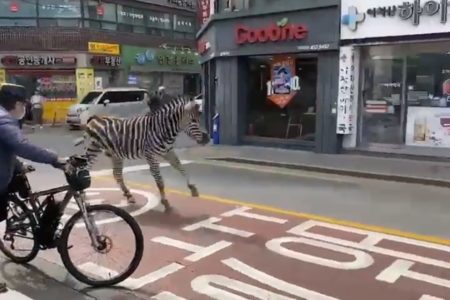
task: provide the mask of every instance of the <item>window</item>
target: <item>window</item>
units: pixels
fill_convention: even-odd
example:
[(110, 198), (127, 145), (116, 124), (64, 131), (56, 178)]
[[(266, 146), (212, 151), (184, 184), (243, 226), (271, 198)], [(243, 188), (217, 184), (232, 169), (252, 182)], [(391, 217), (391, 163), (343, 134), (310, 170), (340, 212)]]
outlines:
[(172, 28), (172, 22), (171, 15), (167, 13), (152, 12), (148, 11), (146, 15), (147, 25), (147, 27), (163, 29), (167, 30), (171, 30)]
[(99, 5), (98, 1), (89, 0), (84, 2), (84, 18), (102, 21), (106, 21), (115, 22), (117, 21), (116, 10), (116, 4), (112, 3), (103, 3)]
[(80, 27), (80, 25), (81, 23), (79, 19), (39, 19), (39, 26), (42, 27), (52, 27), (56, 26), (61, 27)]
[(116, 103), (135, 102), (140, 101), (144, 99), (144, 91), (115, 91), (113, 92), (106, 92), (103, 96), (99, 104), (103, 104), (105, 100), (109, 100), (111, 104)]
[(36, 27), (37, 25), (37, 20), (35, 19), (28, 19), (22, 18), (24, 19), (19, 19), (13, 18), (15, 19), (0, 19), (0, 26), (4, 26), (7, 27), (12, 26), (10, 27), (21, 26), (25, 26)]
[(0, 1), (0, 17), (18, 18), (29, 17), (37, 17), (36, 4), (36, 0), (24, 0), (6, 1), (2, 0), (4, 1)]
[(48, 18), (81, 18), (81, 7), (80, 0), (39, 0), (39, 5), (38, 9), (39, 13), (39, 17)]
[(363, 48), (363, 62), (362, 66), (363, 74), (362, 90), (363, 108), (363, 122), (361, 138), (361, 144), (368, 145), (375, 143), (416, 146), (437, 147), (450, 147), (450, 51), (450, 42), (426, 42), (428, 43), (404, 44), (389, 46), (376, 46)]
[(117, 24), (108, 22), (93, 21), (89, 20), (85, 20), (84, 22), (84, 26), (90, 28), (96, 29), (113, 30), (117, 30)]
[(404, 108), (402, 104), (403, 94), (402, 95), (403, 86), (402, 77), (403, 59), (400, 53), (393, 48), (389, 47), (374, 47), (369, 49), (364, 53), (363, 70), (364, 82), (362, 90), (363, 101), (362, 142), (364, 145), (384, 143), (385, 144), (398, 144), (403, 143), (403, 134), (402, 117)]
[(248, 59), (248, 72), (247, 117), (246, 135), (251, 136), (282, 139), (293, 141), (307, 141), (311, 142), (315, 140), (316, 108), (317, 70), (317, 56), (305, 56), (285, 55), (272, 57), (264, 56), (252, 57)]
[(188, 17), (184, 16), (174, 15), (174, 30), (178, 32), (182, 32), (193, 33), (195, 32), (195, 19), (192, 17)]
[(142, 10), (141, 9), (129, 7), (121, 5), (118, 5), (118, 22), (124, 24), (137, 25), (144, 26), (145, 21), (144, 20), (144, 14)]
[(80, 103), (83, 104), (92, 104), (101, 94), (101, 92), (89, 92), (82, 100)]

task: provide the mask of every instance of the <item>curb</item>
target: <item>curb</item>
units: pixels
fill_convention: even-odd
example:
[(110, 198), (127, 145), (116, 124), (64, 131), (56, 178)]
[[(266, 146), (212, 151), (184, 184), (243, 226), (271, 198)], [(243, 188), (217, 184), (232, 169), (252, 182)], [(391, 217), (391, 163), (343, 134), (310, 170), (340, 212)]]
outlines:
[(345, 169), (328, 168), (314, 165), (300, 164), (295, 164), (276, 162), (272, 161), (258, 160), (243, 158), (225, 157), (215, 158), (207, 158), (207, 160), (230, 162), (272, 167), (276, 167), (294, 170), (299, 170), (339, 175), (369, 179), (399, 182), (432, 186), (450, 188), (450, 181), (430, 178), (422, 178), (409, 176), (390, 174), (365, 172)]

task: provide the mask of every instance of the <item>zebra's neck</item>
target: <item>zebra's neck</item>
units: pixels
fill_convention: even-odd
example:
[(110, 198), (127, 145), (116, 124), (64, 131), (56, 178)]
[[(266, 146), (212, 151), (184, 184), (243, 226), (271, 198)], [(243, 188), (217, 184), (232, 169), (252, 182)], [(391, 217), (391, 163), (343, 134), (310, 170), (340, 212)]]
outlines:
[(182, 124), (184, 113), (184, 101), (175, 101), (177, 102), (170, 103), (161, 108), (156, 112), (152, 115), (148, 117), (149, 119), (150, 126), (155, 138), (161, 142), (166, 142), (174, 140), (177, 135), (182, 131)]

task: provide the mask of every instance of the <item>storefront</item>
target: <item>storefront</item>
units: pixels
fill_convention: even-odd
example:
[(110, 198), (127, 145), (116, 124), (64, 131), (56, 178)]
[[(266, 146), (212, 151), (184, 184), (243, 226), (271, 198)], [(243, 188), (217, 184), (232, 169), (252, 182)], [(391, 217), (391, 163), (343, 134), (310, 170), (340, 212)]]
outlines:
[[(118, 50), (108, 52), (105, 47), (101, 52), (101, 48), (93, 49), (89, 47), (89, 53), (75, 52), (71, 53), (53, 52), (0, 53), (0, 80), (25, 86), (27, 90), (27, 97), (30, 98), (38, 90), (46, 99), (44, 106), (44, 119), (45, 123), (64, 121), (67, 109), (82, 98), (86, 93), (95, 88), (103, 88), (116, 85), (120, 82), (122, 59)], [(103, 44), (104, 47), (108, 46), (116, 46), (113, 44)]]
[(200, 67), (198, 54), (193, 50), (186, 48), (175, 48), (167, 49), (159, 48), (155, 49), (130, 46), (122, 46), (123, 56), (123, 62), (127, 80), (127, 84), (131, 86), (138, 86), (155, 92), (160, 85), (165, 86), (168, 93), (175, 95), (181, 94), (195, 96), (200, 92)]
[(327, 3), (301, 10), (292, 10), (261, 15), (232, 18), (213, 19), (198, 36), (198, 50), (201, 55), (204, 83), (206, 122), (212, 130), (211, 119), (217, 112), (220, 116), (220, 142), (224, 144), (250, 144), (307, 149), (327, 153), (335, 153), (338, 149), (338, 143), (336, 132), (336, 101), (338, 76), (339, 10), (339, 1), (326, 1)]
[(76, 76), (76, 69), (83, 61), (83, 54), (70, 53), (62, 54), (49, 53), (0, 53), (0, 59), (1, 67), (5, 73), (7, 82), (19, 84), (25, 86), (27, 90), (27, 97), (30, 98), (37, 89), (46, 97), (47, 101), (44, 108), (44, 118), (46, 122), (52, 122), (55, 112), (68, 106), (76, 101), (77, 97)]
[(450, 79), (450, 32), (447, 1), (422, 1), (406, 2), (402, 0), (372, 0), (358, 1), (342, 0), (341, 36), (342, 44), (341, 55), (339, 103), (337, 133), (344, 135), (343, 144), (345, 148), (369, 151), (432, 156), (450, 156)]

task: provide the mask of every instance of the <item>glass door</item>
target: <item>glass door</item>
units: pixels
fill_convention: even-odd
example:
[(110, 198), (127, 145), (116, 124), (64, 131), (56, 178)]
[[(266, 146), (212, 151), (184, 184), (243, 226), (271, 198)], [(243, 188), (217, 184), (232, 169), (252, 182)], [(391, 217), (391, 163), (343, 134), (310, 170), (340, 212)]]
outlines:
[(404, 74), (405, 60), (402, 54), (396, 53), (395, 48), (388, 47), (373, 47), (365, 48), (363, 52), (362, 75), (362, 123), (361, 142), (362, 146), (369, 146), (372, 144), (386, 144), (395, 145), (404, 144), (404, 120), (405, 116), (404, 85)]

